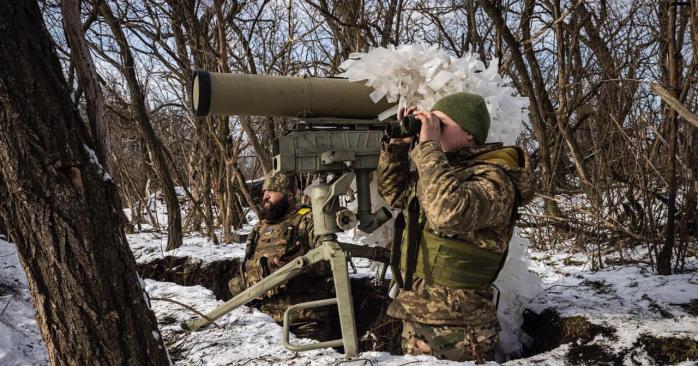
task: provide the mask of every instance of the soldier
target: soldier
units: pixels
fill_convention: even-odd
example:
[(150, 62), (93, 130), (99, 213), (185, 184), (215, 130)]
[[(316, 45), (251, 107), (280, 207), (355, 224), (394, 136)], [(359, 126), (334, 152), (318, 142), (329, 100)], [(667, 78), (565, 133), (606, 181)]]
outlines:
[[(313, 235), (312, 213), (309, 207), (297, 204), (295, 198), (296, 194), (295, 181), (292, 177), (282, 173), (272, 172), (265, 177), (263, 188), (263, 204), (260, 210), (260, 220), (254, 227), (248, 239), (245, 251), (245, 259), (241, 267), (241, 275), (230, 280), (229, 287), (233, 297), (248, 288), (297, 257), (303, 255), (318, 245)], [(280, 324), (283, 320), (283, 315), (288, 306), (299, 303), (323, 299), (331, 297), (331, 275), (328, 269), (320, 263), (305, 273), (293, 279), (283, 286), (268, 291), (261, 301), (260, 310), (270, 315)], [(329, 311), (325, 308), (303, 310), (298, 313), (290, 327), (292, 332), (298, 337), (325, 340), (331, 336), (328, 321)]]
[[(526, 154), (518, 147), (502, 147), (501, 143), (485, 145), (490, 123), (490, 118), (483, 98), (475, 94), (457, 93), (441, 98), (430, 111), (418, 111), (413, 107), (408, 108), (423, 123), (416, 143), (412, 137), (393, 140), (383, 145), (377, 172), (379, 192), (391, 206), (404, 209), (396, 220), (396, 230), (403, 230), (403, 236), (397, 235), (392, 249), (401, 251), (400, 278), (403, 288), (388, 309), (389, 315), (403, 320), (402, 346), (406, 354), (428, 354), (455, 361), (475, 360), (481, 362), (494, 359), (494, 352), (498, 339), (499, 326), (491, 286), (505, 260), (509, 241), (512, 235), (518, 207), (533, 197), (530, 163)], [(410, 173), (410, 158), (416, 169)], [(399, 114), (400, 120), (405, 115), (402, 109)]]

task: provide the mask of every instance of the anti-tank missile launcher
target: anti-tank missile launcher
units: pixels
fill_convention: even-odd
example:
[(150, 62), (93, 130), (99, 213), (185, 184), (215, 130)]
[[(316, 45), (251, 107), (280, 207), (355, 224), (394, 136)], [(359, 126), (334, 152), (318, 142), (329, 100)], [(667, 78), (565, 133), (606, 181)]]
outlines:
[[(202, 117), (209, 115), (280, 116), (299, 117), (298, 127), (275, 141), (273, 164), (275, 170), (284, 172), (313, 173), (324, 178), (310, 190), (313, 213), (314, 235), (320, 238), (322, 245), (270, 275), (200, 319), (183, 324), (183, 328), (195, 330), (210, 324), (217, 318), (305, 271), (311, 262), (330, 261), (337, 298), (295, 305), (288, 309), (284, 318), (285, 347), (295, 351), (342, 345), (348, 358), (357, 355), (358, 345), (346, 259), (356, 256), (387, 262), (389, 257), (385, 250), (336, 242), (336, 233), (349, 229), (358, 224), (360, 230), (370, 233), (391, 218), (390, 212), (384, 207), (372, 214), (369, 183), (372, 171), (377, 168), (381, 140), (387, 125), (376, 118), (380, 113), (392, 107), (385, 99), (375, 103), (370, 98), (371, 88), (342, 79), (229, 74), (213, 73), (199, 70), (194, 73), (192, 91), (192, 108), (195, 116)], [(288, 342), (288, 325), (290, 316), (299, 309), (337, 304), (343, 339), (311, 345), (295, 345)], [(339, 197), (347, 194), (355, 177), (358, 209), (355, 213), (340, 205)]]

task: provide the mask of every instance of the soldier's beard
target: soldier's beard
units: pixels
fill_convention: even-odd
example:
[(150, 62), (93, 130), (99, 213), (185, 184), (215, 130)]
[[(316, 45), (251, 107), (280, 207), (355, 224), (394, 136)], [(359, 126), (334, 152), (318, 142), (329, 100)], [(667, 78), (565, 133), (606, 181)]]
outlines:
[(289, 209), (290, 205), (285, 195), (280, 201), (276, 202), (270, 202), (266, 203), (261, 207), (260, 212), (260, 217), (265, 220), (275, 222), (273, 221), (278, 221), (285, 216)]

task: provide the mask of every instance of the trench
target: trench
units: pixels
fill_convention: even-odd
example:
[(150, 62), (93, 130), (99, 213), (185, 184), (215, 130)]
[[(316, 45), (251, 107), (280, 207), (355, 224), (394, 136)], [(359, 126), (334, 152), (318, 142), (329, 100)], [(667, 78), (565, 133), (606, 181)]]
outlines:
[[(570, 364), (579, 365), (597, 362), (609, 364), (622, 364), (627, 355), (639, 348), (644, 348), (650, 357), (660, 364), (676, 360), (698, 358), (698, 347), (694, 340), (653, 337), (649, 335), (641, 337), (633, 347), (614, 351), (609, 347), (594, 341), (598, 335), (611, 342), (617, 338), (615, 329), (593, 323), (581, 316), (562, 317), (553, 309), (547, 309), (539, 314), (527, 310), (524, 314), (524, 323), (522, 328), (533, 340), (524, 350), (522, 357), (529, 357), (552, 350), (563, 344), (571, 344), (566, 359)], [(387, 316), (387, 308), (391, 301), (387, 295), (388, 291), (387, 284), (377, 283), (368, 277), (351, 277), (353, 303), (355, 316), (360, 352), (371, 351), (380, 351), (398, 355), (402, 353), (400, 342), (402, 326), (400, 321)], [(138, 273), (145, 278), (176, 283), (185, 286), (199, 285), (211, 290), (217, 299), (225, 301), (231, 298), (227, 285), (228, 280), (238, 274), (240, 259), (228, 259), (211, 262), (205, 262), (187, 257), (166, 257), (137, 265)], [(333, 319), (335, 332), (332, 336), (341, 337), (338, 320)]]
[[(387, 308), (391, 301), (387, 295), (388, 291), (387, 284), (377, 284), (369, 277), (351, 278), (353, 306), (355, 314), (361, 314), (355, 318), (359, 341), (360, 351), (381, 351), (396, 354), (402, 354), (400, 343), (400, 337), (402, 326), (400, 321), (387, 316)], [(184, 286), (200, 285), (211, 290), (218, 300), (226, 301), (231, 298), (227, 284), (228, 280), (239, 273), (240, 259), (228, 259), (206, 263), (199, 260), (186, 257), (172, 257), (168, 256), (145, 263), (137, 263), (137, 269), (141, 277), (161, 281), (171, 282)], [(341, 337), (338, 319), (332, 319), (331, 323), (335, 325), (336, 333), (331, 336)]]
[(609, 345), (618, 339), (616, 329), (606, 326), (592, 323), (586, 317), (580, 316), (562, 317), (553, 309), (549, 308), (538, 314), (528, 310), (524, 312), (524, 322), (522, 329), (532, 337), (533, 341), (529, 346), (525, 347), (523, 356), (528, 357), (554, 349), (563, 344), (570, 344), (569, 350), (566, 355), (566, 361), (572, 365), (594, 365), (598, 364), (619, 365), (640, 363), (645, 356), (639, 351), (644, 351), (657, 365), (672, 364), (688, 360), (693, 361), (698, 360), (698, 342), (688, 337), (659, 337), (648, 334), (641, 334), (632, 346), (619, 349), (614, 349)]

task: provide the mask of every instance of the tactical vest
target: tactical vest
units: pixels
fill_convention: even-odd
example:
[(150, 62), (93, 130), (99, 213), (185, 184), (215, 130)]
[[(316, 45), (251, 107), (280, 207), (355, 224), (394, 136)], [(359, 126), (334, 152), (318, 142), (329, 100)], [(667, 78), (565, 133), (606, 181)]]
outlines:
[(301, 247), (298, 239), (298, 228), (303, 217), (311, 210), (307, 207), (302, 207), (291, 215), (280, 222), (275, 224), (265, 223), (260, 226), (257, 235), (254, 252), (246, 264), (246, 271), (245, 275), (246, 285), (250, 286), (256, 283), (276, 270), (281, 267), (273, 263), (274, 258), (287, 262), (298, 256), (305, 254), (311, 248), (305, 248)]
[[(400, 269), (410, 277), (410, 273), (431, 283), (455, 289), (481, 289), (489, 287), (496, 279), (506, 259), (508, 250), (503, 253), (499, 253), (481, 248), (469, 242), (439, 234), (427, 227), (426, 218), (419, 206), (416, 194), (413, 189), (408, 199), (407, 209), (403, 210), (404, 217), (402, 223), (406, 223), (400, 241), (409, 245), (400, 244)], [(515, 198), (511, 218), (512, 223), (516, 220), (519, 202), (519, 195), (518, 188), (514, 185)], [(487, 154), (486, 159), (497, 163), (498, 154)], [(416, 251), (410, 254), (410, 240), (416, 241)], [(405, 278), (406, 290), (411, 290), (411, 279)], [(407, 260), (416, 256), (416, 260), (412, 259), (411, 271)], [(416, 218), (409, 216), (417, 214)], [(513, 224), (511, 229), (513, 234)]]
[[(428, 229), (422, 229), (420, 237), (414, 275), (431, 283), (455, 289), (479, 289), (488, 287), (496, 279), (507, 253), (498, 253), (480, 248), (470, 243), (458, 239), (445, 237), (437, 234)], [(406, 268), (407, 253), (408, 247), (403, 245), (402, 249), (400, 267)]]

